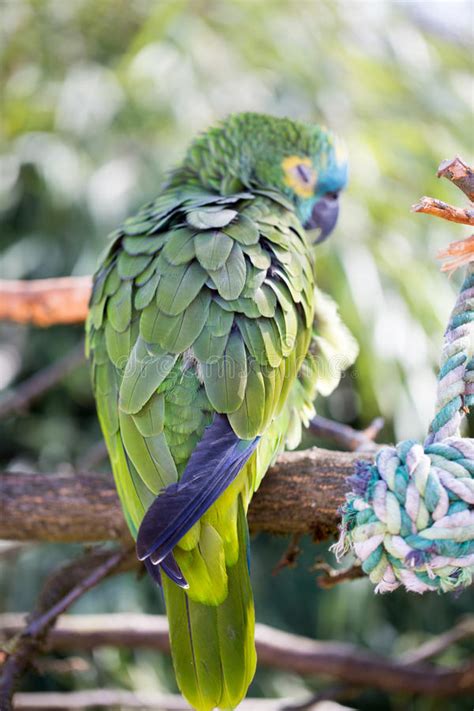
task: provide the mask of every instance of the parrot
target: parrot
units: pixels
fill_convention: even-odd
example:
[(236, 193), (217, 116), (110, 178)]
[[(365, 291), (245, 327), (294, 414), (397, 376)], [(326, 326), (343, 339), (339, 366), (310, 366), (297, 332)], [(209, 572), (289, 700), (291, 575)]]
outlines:
[(254, 637), (255, 613), (249, 574), (248, 506), (267, 469), (285, 447), (294, 448), (313, 414), (316, 394), (329, 394), (358, 353), (354, 339), (340, 319), (335, 303), (315, 285), (315, 244), (327, 238), (337, 222), (340, 193), (348, 181), (347, 155), (343, 142), (326, 127), (252, 112), (231, 115), (193, 140), (180, 164), (169, 173), (157, 196), (129, 218), (112, 235), (94, 276), (86, 328), (86, 339), (97, 411), (125, 518), (136, 545), (137, 555), (154, 581), (161, 587), (167, 612), (173, 663), (178, 687), (191, 706), (200, 711), (235, 708), (244, 697), (257, 667)]

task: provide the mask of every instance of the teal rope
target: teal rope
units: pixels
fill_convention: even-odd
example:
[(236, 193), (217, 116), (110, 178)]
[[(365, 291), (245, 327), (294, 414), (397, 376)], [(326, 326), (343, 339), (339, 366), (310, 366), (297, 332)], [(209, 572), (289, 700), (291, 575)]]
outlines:
[(384, 447), (378, 453), (374, 464), (364, 461), (357, 462), (355, 474), (349, 480), (352, 486), (342, 510), (341, 536), (334, 549), (338, 558), (349, 550), (353, 551), (379, 592), (391, 591), (402, 585), (408, 590), (422, 593), (430, 590), (447, 591), (466, 587), (472, 583), (474, 572), (474, 439), (459, 437), (460, 426), (467, 409), (474, 404), (474, 358), (473, 354), (474, 292), (474, 265), (470, 264), (445, 333), (438, 380), (436, 410), (424, 446), (412, 440), (401, 442), (395, 447)]

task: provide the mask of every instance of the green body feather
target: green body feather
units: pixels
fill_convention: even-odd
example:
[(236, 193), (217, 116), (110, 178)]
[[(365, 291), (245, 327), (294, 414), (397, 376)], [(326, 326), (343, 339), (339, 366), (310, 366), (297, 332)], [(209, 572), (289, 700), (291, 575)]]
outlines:
[[(229, 151), (225, 176), (208, 157), (209, 141), (218, 140), (211, 131), (206, 140), (199, 139), (162, 194), (117, 232), (95, 276), (87, 332), (98, 412), (111, 460), (117, 488), (129, 527), (135, 537), (145, 512), (160, 489), (177, 480), (215, 412), (227, 414), (233, 430), (244, 441), (261, 436), (257, 449), (236, 479), (177, 545), (173, 553), (190, 587), (185, 591), (163, 576), (174, 663), (179, 687), (193, 706), (201, 711), (235, 707), (245, 694), (256, 665), (253, 637), (254, 613), (247, 561), (247, 507), (270, 463), (288, 442), (293, 446), (298, 443), (302, 424), (310, 417), (320, 375), (312, 357), (316, 352), (327, 358), (346, 350), (348, 364), (354, 354), (350, 338), (331, 311), (333, 305), (315, 291), (312, 248), (286, 190), (273, 189), (262, 164), (257, 188), (233, 167), (233, 130), (219, 144), (222, 162)], [(335, 385), (338, 376), (320, 378), (326, 392)], [(330, 318), (317, 317), (319, 306), (330, 313)], [(317, 323), (327, 326), (328, 339)], [(235, 192), (226, 196), (229, 185)]]

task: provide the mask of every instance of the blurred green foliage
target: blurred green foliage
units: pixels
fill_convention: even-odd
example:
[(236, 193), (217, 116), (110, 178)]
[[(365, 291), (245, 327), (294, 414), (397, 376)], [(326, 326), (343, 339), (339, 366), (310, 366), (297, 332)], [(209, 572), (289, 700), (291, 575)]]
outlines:
[[(319, 121), (336, 129), (348, 143), (352, 175), (337, 233), (319, 249), (319, 284), (336, 298), (362, 349), (358, 362), (333, 396), (318, 405), (319, 411), (359, 427), (381, 413), (386, 419), (385, 440), (423, 436), (432, 413), (439, 346), (457, 282), (439, 273), (434, 257), (438, 248), (464, 235), (463, 229), (408, 211), (422, 193), (457, 203), (462, 197), (451, 185), (434, 177), (440, 160), (458, 153), (468, 158), (472, 147), (471, 85), (473, 6), (471, 2), (418, 2), (299, 0), (71, 0), (1, 0), (0, 76), (3, 89), (0, 122), (0, 275), (8, 279), (91, 273), (107, 233), (142, 203), (156, 195), (165, 172), (177, 162), (194, 134), (232, 111), (253, 110)], [(317, 589), (309, 566), (326, 549), (306, 543), (298, 569), (284, 571), (273, 581), (269, 576), (287, 542), (261, 537), (253, 542), (253, 574), (258, 619), (302, 634), (355, 642), (388, 654), (401, 651), (452, 624), (469, 606), (468, 595), (418, 598), (401, 592), (376, 598), (366, 580), (325, 592)], [(3, 465), (15, 470), (71, 471), (100, 437), (86, 367), (81, 368), (22, 415), (3, 421), (0, 454)], [(29, 678), (30, 689), (68, 689), (102, 686), (174, 689), (169, 660), (145, 651), (94, 651), (89, 672)], [(4, 324), (0, 328), (0, 387), (8, 388), (63, 355), (81, 338), (81, 327), (38, 330)], [(74, 551), (75, 547), (31, 546), (12, 562), (5, 564), (0, 579), (0, 604), (7, 609), (29, 609), (45, 573)], [(92, 592), (76, 606), (75, 611), (160, 610), (162, 602), (148, 581), (121, 575)], [(290, 675), (260, 669), (250, 693), (257, 695), (301, 695), (314, 685)], [(359, 709), (448, 709), (446, 701), (397, 699), (366, 692), (354, 703)], [(467, 655), (466, 645), (447, 652), (443, 660), (450, 665)], [(452, 709), (470, 709), (469, 703), (458, 700)]]

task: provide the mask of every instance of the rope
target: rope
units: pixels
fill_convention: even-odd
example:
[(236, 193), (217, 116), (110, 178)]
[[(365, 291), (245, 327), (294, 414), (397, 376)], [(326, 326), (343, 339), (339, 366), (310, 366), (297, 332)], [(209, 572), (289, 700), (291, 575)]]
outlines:
[(392, 591), (402, 585), (408, 590), (420, 593), (437, 590), (445, 592), (466, 587), (472, 583), (474, 572), (474, 439), (460, 437), (461, 423), (470, 406), (474, 406), (474, 344), (473, 340), (474, 306), (474, 265), (470, 264), (445, 333), (438, 380), (436, 411), (423, 446), (413, 440), (404, 441), (393, 447), (384, 447), (378, 452), (374, 465), (366, 461), (357, 461), (354, 475), (348, 479), (352, 488), (342, 509), (341, 536), (333, 548), (338, 559), (349, 550), (353, 550), (378, 592)]

